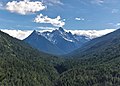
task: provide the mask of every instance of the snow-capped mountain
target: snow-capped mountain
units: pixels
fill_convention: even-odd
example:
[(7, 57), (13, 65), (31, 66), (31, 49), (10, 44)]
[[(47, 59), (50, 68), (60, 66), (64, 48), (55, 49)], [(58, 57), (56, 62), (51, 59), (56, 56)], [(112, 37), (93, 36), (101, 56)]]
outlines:
[[(67, 33), (64, 29), (60, 27), (57, 31), (57, 29), (52, 31), (52, 32), (47, 31), (40, 34), (43, 36), (54, 44), (57, 44), (58, 41), (59, 43), (59, 39), (58, 39), (60, 37), (67, 41), (72, 42), (80, 41), (82, 39), (88, 39), (89, 41), (89, 37), (87, 37), (80, 35), (76, 35), (75, 33), (75, 35), (70, 32), (71, 31), (68, 32)], [(58, 38), (57, 38), (57, 37), (58, 37)]]
[(75, 33), (75, 35), (70, 32), (71, 31), (67, 32), (62, 28), (61, 27), (58, 29), (54, 30), (51, 32), (48, 31), (46, 32), (41, 33), (42, 37), (43, 36), (47, 39), (52, 43), (58, 47), (62, 50), (67, 53), (72, 51), (80, 47), (81, 45), (90, 40), (91, 39), (85, 36), (80, 35), (76, 35)]
[[(78, 48), (86, 42), (90, 40), (90, 38), (85, 36), (81, 35), (72, 34), (71, 32), (67, 32), (62, 28), (61, 27), (58, 29), (56, 29), (51, 32), (49, 31), (41, 32), (33, 31), (33, 32), (30, 36), (25, 39), (26, 43), (27, 42), (32, 46), (40, 50), (41, 51), (47, 52), (48, 53), (57, 55), (60, 54), (58, 55), (66, 54)], [(46, 46), (50, 46), (48, 45), (52, 45), (52, 47), (44, 47)], [(46, 39), (47, 41), (47, 42), (45, 41)], [(47, 49), (44, 49), (45, 48)], [(54, 52), (51, 52), (52, 51)]]
[(59, 54), (64, 54), (64, 52), (56, 46), (53, 44), (48, 40), (44, 37), (38, 32), (34, 30), (26, 39), (23, 40), (28, 43), (32, 46), (32, 47), (44, 52), (52, 54), (61, 55)]

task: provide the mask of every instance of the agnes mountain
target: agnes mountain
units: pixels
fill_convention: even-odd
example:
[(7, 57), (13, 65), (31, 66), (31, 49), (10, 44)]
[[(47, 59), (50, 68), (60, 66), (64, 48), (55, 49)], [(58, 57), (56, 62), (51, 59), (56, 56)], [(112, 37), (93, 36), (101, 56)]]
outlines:
[(57, 55), (61, 55), (69, 53), (72, 51), (73, 51), (81, 46), (85, 43), (89, 41), (91, 39), (87, 37), (86, 36), (73, 34), (70, 32), (66, 32), (63, 28), (59, 27), (61, 28), (54, 30), (51, 32), (47, 31), (45, 32), (41, 32), (33, 31), (33, 33), (25, 39), (23, 40), (28, 43), (33, 47), (36, 48), (41, 51), (51, 54)]

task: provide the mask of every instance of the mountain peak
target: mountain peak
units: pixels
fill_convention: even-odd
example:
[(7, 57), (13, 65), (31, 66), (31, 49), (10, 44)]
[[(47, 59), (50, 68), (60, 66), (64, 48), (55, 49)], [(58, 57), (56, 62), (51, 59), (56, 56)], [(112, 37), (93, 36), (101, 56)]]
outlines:
[(61, 27), (59, 27), (59, 31), (64, 32), (65, 32), (63, 28)]
[[(28, 37), (37, 37), (41, 35), (38, 31), (34, 30)], [(26, 38), (25, 37), (25, 39), (26, 39)]]
[(33, 34), (36, 35), (40, 35), (40, 32), (39, 32), (35, 30), (32, 32), (32, 36)]
[(37, 33), (37, 31), (35, 30), (31, 33)]

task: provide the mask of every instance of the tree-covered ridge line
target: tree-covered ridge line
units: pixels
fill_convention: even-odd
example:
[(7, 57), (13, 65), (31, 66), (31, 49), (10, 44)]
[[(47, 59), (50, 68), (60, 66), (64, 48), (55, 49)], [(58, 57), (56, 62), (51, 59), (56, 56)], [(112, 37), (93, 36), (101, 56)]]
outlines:
[(11, 37), (8, 35), (0, 31), (0, 85), (3, 86), (52, 86), (54, 81), (58, 75), (58, 74), (53, 65), (51, 64), (57, 64), (53, 62), (56, 62), (57, 57), (47, 54), (40, 52), (35, 49), (32, 48), (27, 44), (21, 41)]
[[(48, 54), (41, 52), (37, 51), (39, 50), (34, 49), (24, 42), (11, 37), (8, 35), (0, 31), (0, 86), (119, 86), (120, 84), (120, 39), (119, 32), (118, 32), (110, 37), (112, 37), (109, 43), (107, 47), (107, 43), (105, 44), (106, 46), (102, 46), (102, 44), (100, 48), (94, 48), (95, 50), (90, 53), (84, 54), (81, 55), (77, 54), (72, 58), (61, 58)], [(111, 46), (109, 46), (110, 43)]]
[(106, 35), (99, 38), (94, 39), (87, 43), (81, 48), (75, 51), (71, 54), (72, 56), (72, 58), (71, 59), (67, 58), (67, 59), (65, 62), (61, 63), (61, 65), (65, 71), (66, 70), (68, 71), (63, 72), (60, 76), (56, 82), (56, 86), (119, 86), (120, 84), (120, 33), (120, 29), (117, 30), (111, 33)]

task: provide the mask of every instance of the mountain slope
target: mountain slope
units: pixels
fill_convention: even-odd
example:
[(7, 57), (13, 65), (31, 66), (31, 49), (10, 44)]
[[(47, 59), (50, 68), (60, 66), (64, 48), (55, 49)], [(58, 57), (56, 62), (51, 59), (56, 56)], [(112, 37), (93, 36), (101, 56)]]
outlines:
[(84, 46), (79, 49), (75, 51), (71, 54), (73, 58), (68, 58), (65, 62), (60, 65), (63, 67), (68, 71), (63, 72), (56, 81), (56, 86), (68, 86), (66, 85), (73, 86), (119, 86), (120, 84), (120, 29), (119, 29), (115, 31), (102, 37), (92, 40), (84, 45)]
[(66, 53), (68, 53), (78, 48), (86, 42), (90, 40), (91, 39), (85, 36), (79, 35), (75, 35), (70, 32), (66, 32), (61, 26), (59, 29), (54, 30), (51, 32), (44, 32), (40, 34), (43, 36), (47, 39), (52, 43), (58, 47)]
[(32, 48), (27, 44), (21, 41), (11, 37), (8, 35), (0, 31), (0, 86), (52, 86), (54, 81), (58, 75), (57, 71), (56, 70), (52, 64), (55, 64), (54, 61), (56, 62), (58, 60), (56, 60), (57, 58), (51, 55), (37, 51), (37, 50)]
[(42, 51), (50, 54), (57, 55), (61, 55), (66, 54), (78, 48), (86, 42), (90, 40), (90, 38), (83, 36), (75, 35), (70, 32), (66, 32), (63, 28), (59, 27), (61, 28), (54, 30), (51, 32), (47, 31), (43, 32), (34, 31), (25, 39), (23, 40), (28, 43), (33, 47), (39, 50), (40, 51)]
[[(104, 41), (102, 41), (106, 46), (102, 47), (100, 49), (95, 47), (91, 52), (81, 52), (84, 54), (83, 59), (80, 59), (82, 54), (79, 56), (72, 59), (66, 59), (62, 60), (54, 56), (44, 53), (38, 51), (32, 48), (28, 45), (23, 42), (13, 38), (6, 34), (0, 31), (0, 85), (11, 86), (61, 86), (119, 86), (120, 84), (120, 36), (119, 34), (120, 30), (118, 30), (101, 38), (100, 39), (100, 40), (96, 39), (96, 47), (98, 43), (99, 44), (103, 44), (100, 41), (104, 39)], [(111, 46), (107, 46), (109, 42)], [(92, 40), (91, 43), (93, 43)]]
[(113, 32), (98, 38), (92, 40), (86, 43), (80, 48), (76, 50), (70, 54), (71, 56), (79, 58), (79, 57), (82, 58), (86, 57), (90, 57), (90, 54), (92, 58), (93, 57), (96, 55), (101, 56), (99, 55), (106, 52), (109, 53), (114, 52), (118, 52), (119, 50), (120, 40), (120, 36), (119, 32), (120, 34), (120, 29), (117, 30)]
[(39, 50), (47, 53), (59, 55), (59, 54), (64, 53), (63, 51), (58, 48), (58, 47), (54, 45), (44, 37), (43, 36), (38, 33), (40, 32), (33, 31), (30, 36), (23, 40), (28, 43), (33, 47)]

